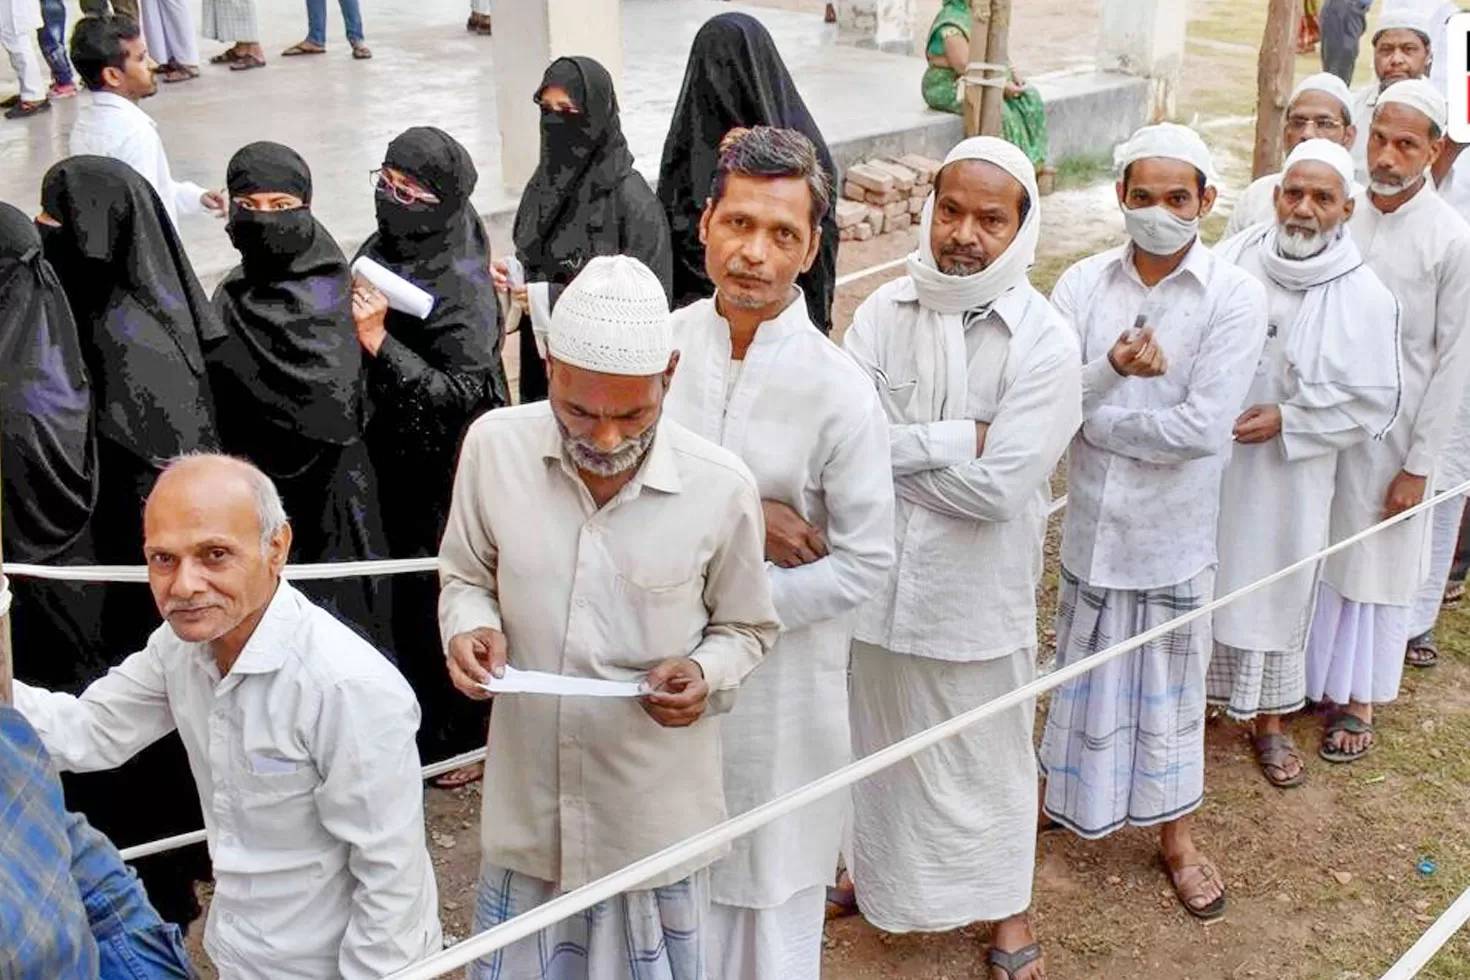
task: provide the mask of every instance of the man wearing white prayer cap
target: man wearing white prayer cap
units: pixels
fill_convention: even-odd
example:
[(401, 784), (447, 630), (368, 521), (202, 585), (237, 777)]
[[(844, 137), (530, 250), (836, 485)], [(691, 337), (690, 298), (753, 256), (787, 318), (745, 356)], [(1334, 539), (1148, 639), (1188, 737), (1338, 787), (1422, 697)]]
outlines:
[[(799, 131), (760, 126), (730, 131), (723, 141), (699, 233), (715, 295), (680, 309), (671, 317), (681, 361), (667, 400), (667, 415), (739, 455), (755, 476), (763, 500), (767, 573), (783, 633), (722, 723), (726, 800), (733, 813), (750, 810), (851, 762), (847, 671), (855, 610), (880, 590), (893, 560), (893, 480), (889, 469), (889, 427), (868, 378), (812, 322), (796, 278), (819, 256), (822, 220), (832, 200), (830, 184), (812, 142)], [(711, 922), (707, 959), (712, 980), (816, 980), (820, 976), (826, 890), (839, 859), (848, 796), (839, 793), (740, 838), (712, 869)]]
[[(1050, 476), (1081, 420), (1078, 347), (1065, 322), (1028, 281), (1041, 226), (1035, 168), (1019, 150), (998, 138), (978, 137), (961, 142), (947, 155), (922, 214), (918, 248), (908, 259), (907, 275), (879, 288), (859, 307), (843, 345), (870, 377), (887, 416), (895, 489), (897, 562), (878, 598), (860, 611), (852, 654), (851, 719), (855, 753), (861, 757), (998, 697), (1034, 679), (1037, 642), (1035, 592), (1042, 568)], [(853, 882), (864, 917), (886, 932), (939, 932), (983, 921), (997, 922), (987, 960), (992, 980), (1040, 980), (1046, 975), (1029, 921), (1035, 849), (1036, 769), (1033, 745), (1034, 704), (1028, 702), (991, 717), (939, 747), (893, 766), (854, 786)]]
[[(1289, 155), (1302, 141), (1320, 138), (1351, 148), (1357, 135), (1356, 120), (1351, 116), (1353, 99), (1346, 85), (1335, 75), (1324, 72), (1308, 76), (1298, 82), (1288, 101), (1284, 124), (1284, 150)], [(1230, 215), (1225, 237), (1231, 238), (1255, 224), (1276, 222), (1276, 192), (1281, 182), (1281, 173), (1273, 173), (1258, 178), (1240, 195)], [(1355, 186), (1352, 197), (1360, 197), (1361, 189)]]
[[(1347, 227), (1355, 211), (1350, 153), (1337, 142), (1313, 138), (1299, 143), (1288, 158), (1275, 198), (1276, 220), (1256, 225), (1220, 246), (1216, 254), (1253, 274), (1265, 287), (1268, 301), (1268, 338), (1248, 396), (1249, 406), (1234, 423), (1235, 448), (1224, 477), (1218, 538), (1217, 594), (1226, 594), (1299, 561), (1327, 545), (1339, 453), (1366, 440), (1384, 438), (1397, 416), (1401, 392), (1398, 338), (1398, 305), (1391, 292), (1366, 265)], [(1306, 701), (1305, 645), (1315, 594), (1315, 569), (1305, 569), (1217, 610), (1213, 615), (1214, 653), (1209, 663), (1208, 698), (1238, 721), (1254, 721), (1254, 751), (1265, 778), (1280, 789), (1298, 786), (1307, 778), (1302, 755), (1282, 726), (1282, 717), (1300, 709)]]
[(1399, 81), (1427, 78), (1431, 72), (1439, 30), (1435, 12), (1439, 0), (1388, 0), (1380, 13), (1372, 39), (1375, 82), (1359, 90), (1352, 108), (1352, 116), (1358, 129), (1351, 148), (1355, 165), (1355, 178), (1361, 184), (1367, 184), (1367, 158), (1368, 124), (1383, 92), (1391, 85)]
[[(1340, 455), (1330, 534), (1337, 541), (1418, 504), (1432, 488), (1444, 489), (1442, 457), (1470, 378), (1470, 228), (1437, 193), (1427, 175), (1440, 150), (1447, 109), (1443, 98), (1429, 81), (1417, 79), (1394, 83), (1382, 93), (1369, 128), (1370, 195), (1349, 226), (1365, 260), (1399, 301), (1403, 393), (1398, 421), (1385, 438), (1359, 444)], [(1373, 707), (1396, 699), (1400, 687), (1412, 601), (1429, 574), (1429, 516), (1421, 513), (1328, 558), (1323, 565), (1318, 602), (1309, 637), (1307, 663), (1307, 698), (1345, 706), (1330, 721), (1319, 754), (1331, 762), (1355, 762), (1374, 745)]]
[[(1058, 664), (1069, 665), (1207, 603), (1213, 594), (1221, 474), (1230, 455), (1232, 427), (1241, 410), (1266, 338), (1264, 288), (1250, 274), (1219, 258), (1198, 240), (1199, 222), (1216, 200), (1211, 155), (1198, 135), (1184, 126), (1162, 124), (1141, 129), (1117, 150), (1118, 193), (1131, 243), (1083, 260), (1061, 275), (1051, 299), (1079, 336), (1083, 362), (1083, 427), (1071, 445), (1057, 631)], [(1160, 826), (1160, 852), (1179, 902), (1195, 917), (1216, 918), (1226, 910), (1224, 880), (1193, 840), (1190, 815), (1202, 801), (1206, 672), (1212, 644), (1208, 620), (1198, 620), (1060, 687), (1052, 695), (1039, 761), (1046, 778), (1042, 810), (1054, 823), (1092, 840), (1127, 826)]]
[[(470, 698), (490, 698), (484, 685), (512, 670), (641, 684), (639, 697), (499, 694), (489, 733), (496, 747), (486, 761), (481, 874), (475, 924), (481, 931), (702, 831), (726, 818), (718, 715), (773, 642), (778, 628), (763, 560), (761, 502), (753, 477), (737, 457), (660, 416), (676, 363), (664, 291), (653, 273), (633, 258), (595, 257), (563, 291), (548, 328), (549, 400), (487, 413), (472, 425), (464, 441), (440, 555), (440, 621), (453, 683)], [(479, 962), (469, 970), (474, 980), (557, 980), (654, 975), (671, 980), (703, 980), (709, 898), (710, 852)]]

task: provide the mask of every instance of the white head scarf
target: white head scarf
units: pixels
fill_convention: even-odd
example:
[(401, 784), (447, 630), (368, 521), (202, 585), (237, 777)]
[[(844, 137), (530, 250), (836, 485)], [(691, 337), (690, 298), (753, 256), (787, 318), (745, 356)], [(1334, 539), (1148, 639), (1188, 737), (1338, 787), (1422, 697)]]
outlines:
[(1375, 111), (1390, 103), (1402, 104), (1419, 111), (1431, 120), (1439, 130), (1443, 131), (1447, 124), (1448, 112), (1446, 98), (1434, 84), (1424, 79), (1410, 79), (1393, 83), (1380, 94)]
[(1337, 76), (1326, 72), (1322, 72), (1304, 77), (1293, 90), (1287, 104), (1289, 109), (1305, 92), (1318, 91), (1329, 95), (1341, 104), (1345, 120), (1350, 125), (1356, 122), (1351, 117), (1354, 100), (1347, 85)]
[(1338, 172), (1342, 179), (1345, 191), (1349, 197), (1353, 194), (1355, 171), (1353, 160), (1348, 150), (1339, 144), (1321, 137), (1302, 141), (1288, 156), (1282, 170), (1283, 178), (1297, 163), (1308, 162), (1318, 162), (1328, 165)]
[[(941, 273), (930, 248), (935, 196), (932, 191), (923, 208), (917, 250), (907, 258), (908, 271), (924, 307), (940, 313), (961, 314), (989, 307), (1003, 294), (1026, 279), (1026, 274), (1034, 263), (1040, 232), (1039, 196), (1034, 166), (1021, 150), (1006, 141), (993, 137), (982, 136), (964, 140), (955, 146), (945, 158), (944, 167), (959, 161), (974, 160), (987, 162), (999, 167), (1021, 183), (1029, 202), (1029, 210), (1015, 238), (1001, 255), (987, 258), (989, 264), (981, 271), (968, 276), (954, 276)], [(936, 174), (935, 187), (940, 183)]]
[(1198, 133), (1186, 126), (1166, 122), (1140, 128), (1124, 143), (1115, 150), (1114, 161), (1116, 172), (1120, 179), (1128, 166), (1140, 160), (1152, 158), (1172, 159), (1188, 163), (1205, 176), (1207, 186), (1216, 186), (1217, 178), (1208, 147)]

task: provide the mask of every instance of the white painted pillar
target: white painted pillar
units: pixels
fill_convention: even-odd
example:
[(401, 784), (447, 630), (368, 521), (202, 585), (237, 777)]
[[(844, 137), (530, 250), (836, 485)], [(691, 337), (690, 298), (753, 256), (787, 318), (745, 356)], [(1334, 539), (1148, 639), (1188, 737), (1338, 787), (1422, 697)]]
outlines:
[(837, 0), (839, 42), (904, 54), (912, 53), (914, 34), (915, 0)]
[(539, 161), (539, 109), (531, 99), (549, 63), (558, 57), (576, 55), (592, 57), (608, 68), (621, 99), (622, 65), (621, 0), (512, 0), (515, 14), (499, 10), (512, 4), (497, 4), (493, 39), (496, 96), (501, 146), (502, 171), (505, 185), (518, 191), (528, 181)]
[(1148, 78), (1152, 81), (1151, 122), (1173, 118), (1177, 105), (1177, 95), (1184, 56), (1188, 0), (1101, 0), (1101, 36), (1099, 66), (1102, 70), (1117, 71)]

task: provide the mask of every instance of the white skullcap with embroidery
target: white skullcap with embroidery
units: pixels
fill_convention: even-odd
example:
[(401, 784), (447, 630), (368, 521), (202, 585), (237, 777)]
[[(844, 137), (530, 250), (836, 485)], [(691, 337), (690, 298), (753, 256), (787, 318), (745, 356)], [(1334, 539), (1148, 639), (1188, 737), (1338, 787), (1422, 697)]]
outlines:
[(1304, 93), (1311, 91), (1322, 92), (1331, 96), (1341, 104), (1344, 118), (1349, 126), (1355, 122), (1351, 117), (1354, 100), (1347, 85), (1337, 76), (1325, 71), (1304, 77), (1293, 90), (1287, 104), (1289, 109)]
[(665, 372), (674, 348), (669, 309), (663, 287), (655, 275), (637, 259), (625, 256), (598, 256), (587, 263), (560, 296), (553, 311), (546, 340), (548, 356), (561, 362), (598, 373), (627, 376), (652, 376)]
[(1434, 84), (1424, 79), (1410, 79), (1393, 83), (1380, 94), (1375, 110), (1375, 114), (1388, 104), (1401, 104), (1417, 110), (1429, 118), (1439, 130), (1443, 131), (1447, 124), (1448, 112), (1446, 98)]
[(1286, 174), (1297, 164), (1305, 162), (1316, 162), (1325, 164), (1336, 170), (1342, 179), (1346, 194), (1351, 196), (1354, 184), (1355, 167), (1351, 155), (1348, 150), (1339, 144), (1326, 139), (1315, 138), (1304, 141), (1298, 145), (1286, 159), (1282, 173)]
[(1129, 165), (1143, 159), (1154, 158), (1174, 159), (1190, 164), (1204, 175), (1208, 186), (1216, 184), (1216, 176), (1208, 148), (1198, 133), (1186, 126), (1166, 122), (1140, 128), (1124, 143), (1118, 146), (1114, 154), (1115, 171), (1121, 177)]

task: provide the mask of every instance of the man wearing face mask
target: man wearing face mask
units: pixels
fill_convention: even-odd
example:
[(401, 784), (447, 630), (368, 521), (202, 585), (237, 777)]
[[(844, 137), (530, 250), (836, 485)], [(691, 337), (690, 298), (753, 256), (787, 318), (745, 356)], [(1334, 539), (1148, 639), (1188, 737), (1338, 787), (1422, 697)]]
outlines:
[[(765, 565), (760, 494), (751, 472), (732, 454), (662, 417), (665, 395), (677, 364), (663, 286), (641, 262), (622, 256), (594, 258), (560, 297), (549, 330), (550, 400), (489, 413), (466, 434), (440, 559), (440, 621), (453, 683), (465, 696), (482, 701), (492, 696), (483, 685), (509, 668), (607, 680), (642, 682), (640, 698), (497, 695), (485, 776), (482, 865), (475, 928), (484, 930), (718, 823), (726, 816), (718, 714), (729, 710), (737, 688), (774, 642), (778, 627)], [(501, 951), (470, 968), (474, 980), (556, 980), (644, 976), (704, 980), (710, 894), (709, 853)]]
[[(1041, 227), (1035, 169), (1022, 150), (998, 138), (978, 137), (961, 142), (948, 154), (923, 211), (918, 250), (908, 259), (906, 276), (880, 287), (858, 310), (843, 345), (869, 376), (886, 414), (896, 497), (895, 565), (879, 597), (861, 609), (852, 654), (851, 711), (855, 753), (862, 757), (1011, 691), (1034, 678), (1037, 640), (1035, 600), (1050, 493), (1048, 479), (1081, 421), (1080, 358), (1072, 331), (1028, 281)], [(997, 923), (986, 959), (991, 980), (1043, 980), (1046, 971), (1029, 920), (1035, 852), (1036, 762), (1033, 744), (1034, 704), (1016, 706), (947, 741), (943, 749), (903, 761), (854, 786), (853, 878), (861, 911), (876, 926), (890, 932), (942, 932), (986, 921)]]
[(586, 263), (597, 255), (624, 254), (638, 259), (659, 277), (668, 294), (672, 286), (672, 255), (666, 217), (646, 180), (636, 170), (621, 127), (615, 88), (606, 68), (589, 57), (558, 58), (547, 69), (534, 98), (541, 110), (541, 159), (521, 198), (514, 226), (515, 253), (524, 273), (522, 283), (512, 283), (506, 260), (497, 260), (492, 267), (497, 290), (510, 293), (531, 321), (521, 329), (518, 385), (521, 403), (545, 398), (544, 337), (557, 296)]
[(1370, 121), (1383, 92), (1395, 82), (1413, 79), (1427, 79), (1432, 69), (1434, 27), (1428, 6), (1431, 0), (1391, 0), (1381, 12), (1372, 39), (1375, 82), (1359, 91), (1351, 111), (1352, 119), (1359, 121), (1351, 148), (1357, 182), (1366, 185), (1369, 180), (1368, 146)]
[[(1276, 198), (1276, 220), (1254, 226), (1216, 250), (1221, 257), (1250, 272), (1267, 288), (1269, 323), (1266, 346), (1248, 396), (1250, 407), (1235, 421), (1235, 449), (1224, 478), (1219, 525), (1217, 594), (1226, 594), (1303, 559), (1327, 545), (1339, 454), (1366, 439), (1382, 439), (1396, 419), (1401, 395), (1397, 302), (1364, 261), (1348, 229), (1355, 210), (1352, 160), (1339, 143), (1316, 138), (1300, 143), (1287, 159)], [(1307, 568), (1214, 612), (1214, 652), (1209, 665), (1208, 699), (1239, 721), (1254, 721), (1254, 749), (1265, 778), (1280, 789), (1298, 785), (1306, 778), (1302, 756), (1282, 724), (1283, 717), (1303, 707), (1306, 693), (1305, 645), (1315, 592), (1315, 570)]]
[[(1444, 98), (1430, 82), (1419, 79), (1393, 84), (1383, 92), (1369, 126), (1370, 204), (1353, 219), (1351, 231), (1368, 264), (1395, 295), (1401, 307), (1402, 403), (1399, 420), (1384, 440), (1364, 443), (1344, 453), (1339, 465), (1331, 525), (1332, 538), (1341, 539), (1418, 504), (1432, 488), (1443, 489), (1443, 457), (1470, 374), (1470, 229), (1451, 206), (1439, 197), (1427, 175), (1439, 154), (1447, 110)], [(1320, 752), (1330, 762), (1352, 762), (1364, 756), (1374, 744), (1373, 707), (1397, 699), (1415, 593), (1429, 575), (1429, 514), (1419, 514), (1327, 559), (1308, 645), (1307, 698), (1331, 701), (1342, 709), (1331, 718)]]
[[(226, 172), (231, 214), (226, 229), (242, 260), (216, 289), (213, 299), (229, 335), (207, 356), (224, 451), (249, 459), (274, 479), (290, 513), (298, 516), (291, 559), (304, 562), (369, 560), (388, 556), (379, 515), (374, 475), (362, 437), (362, 359), (352, 315), (350, 270), (340, 248), (311, 212), (312, 180), (306, 162), (288, 146), (260, 141), (236, 152)], [(302, 590), (391, 650), (385, 580), (365, 577), (302, 583)]]
[[(1166, 123), (1141, 129), (1117, 150), (1118, 196), (1131, 243), (1084, 260), (1062, 274), (1051, 298), (1082, 341), (1084, 424), (1070, 451), (1057, 632), (1058, 663), (1066, 666), (1202, 605), (1212, 599), (1221, 474), (1229, 457), (1233, 431), (1261, 354), (1267, 327), (1265, 290), (1250, 274), (1216, 257), (1198, 239), (1199, 222), (1216, 201), (1211, 158), (1201, 138), (1187, 127)], [(1202, 802), (1206, 673), (1212, 643), (1208, 621), (1195, 621), (1055, 690), (1041, 749), (1045, 816), (1086, 839), (1102, 838), (1127, 825), (1160, 827), (1160, 853), (1177, 896), (1188, 913), (1207, 920), (1225, 913), (1225, 881), (1193, 841), (1190, 815)]]
[[(1346, 85), (1336, 76), (1325, 72), (1306, 77), (1298, 83), (1288, 102), (1284, 126), (1284, 150), (1288, 155), (1304, 140), (1319, 138), (1351, 148), (1357, 132), (1351, 112), (1353, 100)], [(1275, 222), (1277, 191), (1282, 179), (1281, 173), (1273, 173), (1259, 178), (1250, 184), (1237, 200), (1228, 222), (1225, 238), (1232, 238), (1253, 225)], [(1362, 189), (1354, 183), (1351, 196), (1355, 199), (1362, 196)]]

